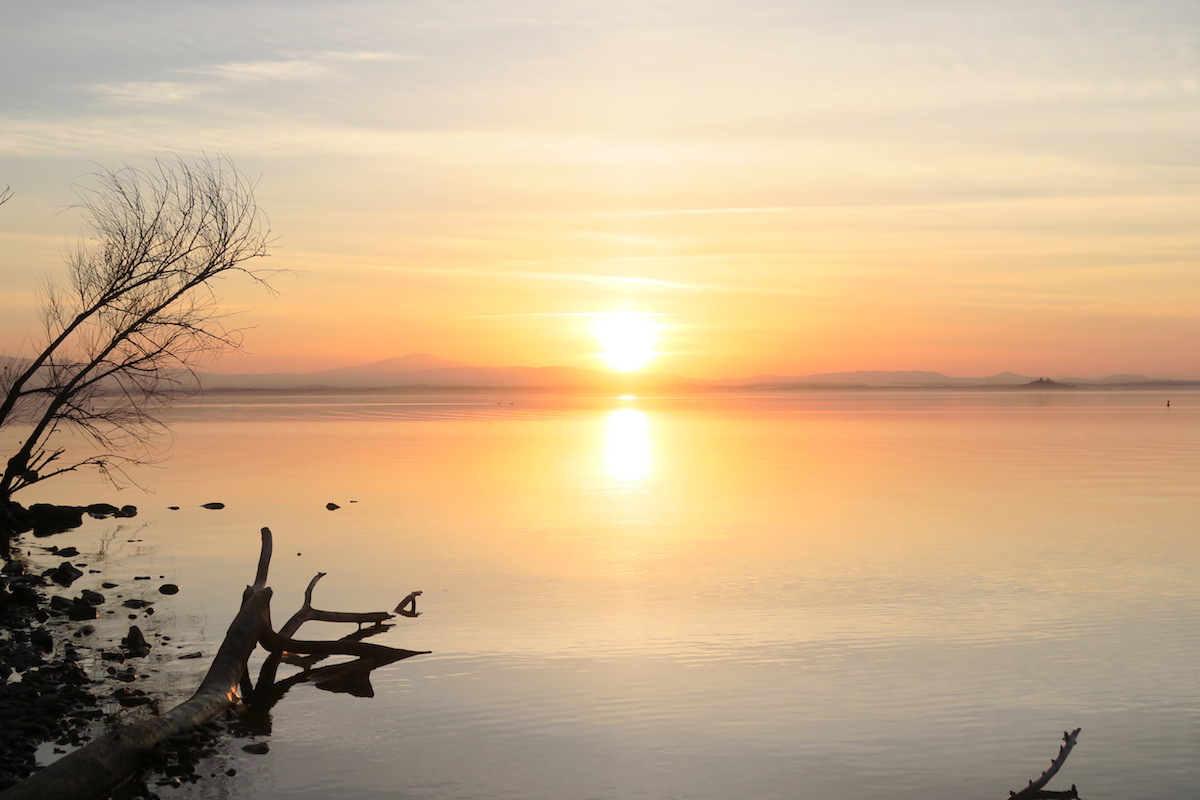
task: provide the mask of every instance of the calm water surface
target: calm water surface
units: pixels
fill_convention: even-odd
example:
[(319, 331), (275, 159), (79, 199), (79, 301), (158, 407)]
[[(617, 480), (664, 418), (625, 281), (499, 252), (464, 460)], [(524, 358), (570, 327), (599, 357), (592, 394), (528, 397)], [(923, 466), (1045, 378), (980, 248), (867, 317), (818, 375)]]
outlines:
[[(207, 662), (174, 660), (185, 650), (213, 653), (253, 572), (260, 526), (275, 531), (274, 606), (277, 624), (291, 614), (315, 571), (330, 573), (317, 589), (316, 605), (339, 610), (387, 610), (412, 589), (423, 590), (420, 618), (404, 621), (375, 641), (434, 653), (379, 669), (372, 700), (296, 687), (274, 711), (270, 754), (250, 757), (234, 741), (210, 771), (236, 767), (237, 778), (207, 780), (186, 794), (206, 798), (616, 799), (853, 798), (1002, 798), (1044, 769), (1066, 728), (1083, 727), (1079, 745), (1051, 788), (1078, 786), (1084, 798), (1194, 798), (1200, 785), (1200, 580), (1200, 394), (1165, 397), (1152, 393), (823, 392), (756, 397), (611, 399), (526, 395), (215, 395), (178, 412), (170, 459), (135, 475), (156, 493), (116, 492), (82, 478), (45, 486), (35, 499), (133, 502), (143, 511), (135, 520), (95, 523), (54, 541), (78, 546), (110, 576), (163, 575), (184, 587), (153, 619), (172, 640), (155, 652), (160, 690), (183, 697)], [(198, 508), (213, 499), (228, 504), (221, 512)]]

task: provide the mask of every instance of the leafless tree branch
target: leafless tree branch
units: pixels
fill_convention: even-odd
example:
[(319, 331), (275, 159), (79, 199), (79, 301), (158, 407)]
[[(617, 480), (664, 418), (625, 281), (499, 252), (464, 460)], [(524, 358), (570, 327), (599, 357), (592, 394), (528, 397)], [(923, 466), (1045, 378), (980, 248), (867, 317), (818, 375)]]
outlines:
[[(113, 464), (145, 463), (165, 430), (159, 412), (197, 386), (194, 369), (211, 354), (241, 348), (241, 331), (228, 327), (213, 285), (220, 279), (237, 273), (269, 289), (273, 271), (250, 266), (268, 254), (271, 226), (254, 199), (254, 183), (224, 158), (203, 157), (192, 161), (172, 156), (144, 170), (130, 166), (93, 173), (91, 184), (74, 189), (90, 235), (67, 255), (67, 282), (48, 282), (43, 292), (42, 319), (46, 343), (35, 357), (22, 361), (8, 359), (0, 365), (0, 427), (17, 422), (30, 426), (17, 452), (8, 461), (0, 481), (0, 502), (8, 502), (15, 491), (60, 473), (89, 465), (107, 472)], [(53, 435), (67, 426), (84, 434), (100, 453), (45, 473), (43, 468), (63, 454), (48, 444)], [(0, 204), (12, 194), (7, 189), (0, 193)]]

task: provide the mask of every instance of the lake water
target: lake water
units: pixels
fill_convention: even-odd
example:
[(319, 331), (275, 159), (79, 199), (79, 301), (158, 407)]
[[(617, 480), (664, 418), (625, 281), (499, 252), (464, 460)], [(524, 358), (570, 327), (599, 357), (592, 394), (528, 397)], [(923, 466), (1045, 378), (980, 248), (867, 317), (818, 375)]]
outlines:
[[(329, 572), (316, 590), (316, 606), (341, 610), (389, 610), (410, 590), (421, 589), (420, 612), (373, 641), (432, 653), (378, 669), (371, 700), (297, 687), (274, 709), (270, 754), (251, 757), (232, 740), (208, 771), (238, 770), (168, 796), (215, 798), (363, 798), (565, 800), (886, 797), (892, 800), (1003, 798), (1045, 768), (1065, 729), (1082, 727), (1079, 744), (1050, 789), (1077, 787), (1087, 800), (1195, 798), (1200, 784), (1200, 393), (828, 392), (747, 397), (587, 398), (526, 394), (214, 395), (177, 411), (170, 459), (133, 475), (156, 493), (111, 490), (82, 475), (46, 483), (21, 499), (138, 504), (135, 519), (97, 522), (38, 544), (75, 545), (133, 595), (132, 575), (163, 576), (184, 588), (145, 623), (174, 638), (154, 650), (152, 686), (176, 700), (189, 693), (208, 662), (175, 659), (185, 651), (214, 652), (253, 572), (262, 525), (277, 537), (271, 581), (277, 626), (297, 607), (313, 573)], [(310, 639), (342, 628), (304, 628)]]

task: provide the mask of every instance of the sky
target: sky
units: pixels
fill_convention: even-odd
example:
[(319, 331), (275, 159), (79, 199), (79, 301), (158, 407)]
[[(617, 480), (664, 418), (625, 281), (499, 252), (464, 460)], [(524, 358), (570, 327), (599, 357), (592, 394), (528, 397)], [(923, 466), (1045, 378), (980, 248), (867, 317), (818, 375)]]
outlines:
[(39, 329), (35, 298), (46, 275), (62, 275), (62, 254), (84, 231), (71, 188), (98, 168), (148, 164), (165, 154), (226, 156), (257, 181), (257, 200), (272, 222), (276, 296), (231, 279), (218, 290), (245, 330), (245, 351), (208, 366), (222, 372), (306, 371), (363, 363), (417, 351), (483, 366), (604, 366), (594, 331), (613, 314), (640, 315), (657, 329), (653, 370), (709, 378), (869, 369), (924, 369), (977, 377), (1004, 371), (1062, 377), (1125, 373), (1200, 379), (1200, 3), (1170, 0), (841, 0), (602, 0), (376, 0), (41, 2), (0, 0), (0, 178), (15, 194), (0, 210), (0, 352), (27, 352)]

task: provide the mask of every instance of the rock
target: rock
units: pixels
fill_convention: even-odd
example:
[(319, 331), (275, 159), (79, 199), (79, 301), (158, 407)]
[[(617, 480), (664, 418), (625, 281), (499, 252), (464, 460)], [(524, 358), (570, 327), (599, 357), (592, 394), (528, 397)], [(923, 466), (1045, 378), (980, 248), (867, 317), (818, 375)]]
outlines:
[(122, 518), (127, 518), (136, 516), (138, 512), (136, 507), (132, 505), (123, 505), (114, 515), (115, 517)]
[(118, 512), (118, 508), (112, 504), (104, 503), (97, 503), (86, 506), (86, 512), (94, 518), (103, 518), (111, 516), (115, 516)]
[(270, 745), (266, 742), (253, 742), (242, 747), (242, 750), (247, 753), (259, 755), (268, 753), (270, 750)]
[(64, 561), (60, 566), (47, 571), (45, 576), (64, 586), (68, 586), (84, 574), (84, 573), (69, 562)]
[(178, 586), (174, 584), (169, 583), (161, 585), (158, 590), (160, 594), (171, 595), (177, 594), (180, 590)]
[(150, 652), (151, 646), (145, 639), (143, 634), (138, 627), (135, 625), (130, 627), (129, 633), (120, 641), (128, 656), (145, 656)]
[(75, 621), (94, 619), (98, 617), (96, 607), (82, 598), (77, 598), (72, 601), (72, 606), (67, 612), (68, 619)]
[(65, 558), (71, 558), (79, 555), (79, 550), (72, 546), (71, 546), (60, 549), (54, 548), (53, 552), (58, 556)]
[(44, 536), (63, 532), (80, 526), (86, 509), (78, 506), (60, 506), (49, 504), (33, 504), (27, 509), (28, 521), (36, 536)]
[(179, 659), (183, 660), (198, 659), (203, 657), (203, 653), (198, 651), (196, 652), (190, 653), (179, 656)]
[(326, 509), (331, 511), (336, 510), (340, 508), (340, 506), (332, 502), (326, 503)]
[(125, 601), (122, 605), (127, 608), (138, 609), (144, 608), (150, 605), (150, 602), (142, 599), (131, 598)]
[(103, 595), (94, 591), (85, 589), (81, 591), (81, 599), (92, 605), (99, 605), (104, 603), (105, 599)]
[(94, 619), (98, 616), (95, 606), (82, 597), (69, 599), (56, 595), (50, 599), (50, 608), (59, 614), (66, 614), (69, 619), (76, 621)]
[(30, 632), (29, 637), (30, 643), (42, 651), (48, 653), (53, 650), (54, 643), (51, 635), (44, 627), (40, 627)]
[(220, 502), (210, 502), (202, 505), (201, 507), (206, 509), (215, 510), (225, 509), (225, 504)]

